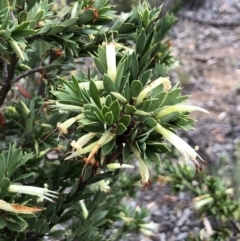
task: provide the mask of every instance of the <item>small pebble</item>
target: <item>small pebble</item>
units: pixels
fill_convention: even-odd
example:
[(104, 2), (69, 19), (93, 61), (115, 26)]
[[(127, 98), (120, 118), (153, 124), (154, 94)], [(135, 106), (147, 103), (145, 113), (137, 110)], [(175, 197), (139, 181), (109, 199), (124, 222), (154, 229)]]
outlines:
[(187, 232), (181, 233), (178, 235), (177, 234), (176, 241), (179, 240), (184, 240), (186, 237), (187, 239), (188, 233)]

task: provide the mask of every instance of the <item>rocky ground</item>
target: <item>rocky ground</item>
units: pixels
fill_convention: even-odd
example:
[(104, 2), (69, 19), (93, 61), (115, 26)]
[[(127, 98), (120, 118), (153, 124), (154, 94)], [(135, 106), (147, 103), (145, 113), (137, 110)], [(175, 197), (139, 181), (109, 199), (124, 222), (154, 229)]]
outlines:
[[(199, 120), (195, 125), (196, 129), (188, 133), (181, 133), (191, 146), (199, 145), (200, 149), (199, 154), (207, 160), (211, 169), (220, 175), (227, 174), (235, 176), (233, 165), (234, 150), (236, 143), (240, 142), (240, 39), (240, 4), (239, 0), (217, 0), (213, 1), (209, 0), (199, 9), (183, 9), (179, 14), (179, 20), (175, 27), (171, 31), (170, 36), (172, 40), (174, 57), (179, 60), (179, 67), (171, 73), (172, 78), (176, 82), (180, 82), (183, 87), (184, 94), (191, 95), (190, 103), (204, 108), (210, 111), (210, 114), (195, 114), (192, 116)], [(196, 214), (190, 205), (192, 197), (187, 193), (181, 193), (172, 197), (168, 187), (162, 187), (158, 184), (154, 184), (148, 191), (139, 191), (137, 201), (133, 201), (137, 205), (146, 206), (151, 210), (152, 216), (152, 220), (159, 224), (159, 230), (155, 237), (150, 238), (142, 237), (130, 236), (128, 240), (134, 240), (145, 241), (149, 240), (158, 241), (184, 241), (188, 236), (190, 231), (198, 233), (204, 226), (204, 222), (198, 218)]]

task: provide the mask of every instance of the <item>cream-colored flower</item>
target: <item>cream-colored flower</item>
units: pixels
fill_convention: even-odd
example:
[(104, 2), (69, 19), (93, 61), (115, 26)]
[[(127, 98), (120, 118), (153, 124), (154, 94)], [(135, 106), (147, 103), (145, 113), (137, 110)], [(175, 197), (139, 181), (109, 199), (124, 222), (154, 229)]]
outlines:
[(83, 146), (85, 146), (93, 137), (97, 135), (97, 133), (89, 133), (85, 135), (84, 135), (76, 141), (74, 139), (71, 143), (71, 146), (75, 149), (76, 149), (77, 152), (81, 153), (81, 152), (83, 148)]
[(133, 153), (137, 159), (139, 164), (139, 170), (142, 180), (141, 179), (141, 184), (143, 189), (147, 188), (150, 184), (150, 180), (149, 171), (147, 166), (143, 160), (142, 159), (140, 153), (135, 145), (132, 145), (130, 146)]
[[(94, 81), (95, 84), (98, 90), (104, 89), (103, 81), (97, 80), (99, 81)], [(79, 87), (82, 88), (87, 89), (85, 90), (89, 90), (89, 86), (90, 82), (81, 82), (80, 84), (79, 82)]]
[(170, 78), (165, 77), (161, 77), (157, 79), (152, 82), (148, 85), (142, 90), (137, 98), (136, 97), (136, 102), (137, 104), (142, 102), (144, 98), (148, 95), (148, 93), (158, 86), (162, 84), (163, 84), (164, 88), (165, 91), (169, 91), (171, 88), (171, 83), (169, 79)]
[[(116, 135), (116, 134), (111, 132), (111, 130), (108, 130), (103, 134), (99, 140), (95, 142), (90, 144), (83, 148), (75, 142), (74, 141), (70, 144), (76, 149), (71, 155), (64, 159), (67, 160), (68, 160), (81, 155), (83, 154), (90, 153), (88, 157), (85, 161), (87, 162), (85, 163), (91, 163), (91, 159), (94, 158), (95, 153), (104, 145), (106, 144), (113, 139)], [(94, 137), (90, 135), (97, 135), (94, 133), (90, 133), (86, 135), (78, 142), (86, 143), (84, 142), (88, 140), (88, 138), (92, 138)]]
[(32, 186), (21, 185), (13, 184), (12, 186), (11, 184), (8, 190), (10, 192), (18, 193), (22, 193), (39, 197), (40, 201), (42, 201), (45, 199), (51, 202), (53, 202), (52, 198), (57, 198), (56, 194), (58, 194), (59, 193), (54, 191), (48, 190), (47, 184), (44, 185), (44, 188), (43, 188)]
[(157, 119), (161, 118), (171, 113), (176, 112), (182, 113), (183, 112), (187, 112), (198, 111), (206, 113), (210, 113), (208, 111), (202, 108), (190, 105), (178, 104), (177, 105), (169, 106), (166, 107), (157, 113), (155, 117)]
[(111, 131), (112, 130), (107, 130), (101, 137), (97, 142), (97, 143), (91, 151), (88, 157), (88, 161), (93, 158), (95, 154), (99, 149), (100, 148), (109, 142), (113, 139), (115, 138), (116, 134)]
[(89, 213), (86, 207), (84, 200), (80, 200), (80, 204), (83, 212), (84, 219), (88, 219), (87, 218), (89, 214)]
[(104, 180), (101, 180), (98, 182), (91, 184), (90, 188), (93, 190), (99, 190), (100, 188), (100, 191), (107, 193), (109, 193), (111, 191), (110, 188), (109, 183), (110, 185), (110, 181), (108, 180), (102, 179)]
[(116, 58), (115, 43), (113, 42), (109, 42), (111, 43), (106, 43), (106, 52), (107, 68), (107, 73), (110, 78), (113, 82), (115, 82), (117, 73)]
[(74, 117), (70, 118), (64, 122), (63, 123), (59, 122), (57, 123), (57, 127), (59, 130), (59, 134), (67, 134), (68, 132), (68, 128), (72, 125), (77, 121), (81, 119), (85, 118), (84, 114), (80, 114)]
[(123, 164), (117, 163), (109, 163), (111, 164), (107, 164), (107, 166), (111, 171), (122, 168), (134, 168), (134, 166), (128, 164), (124, 164), (123, 162)]
[(193, 205), (195, 209), (200, 209), (206, 205), (213, 202), (214, 201), (212, 197), (211, 198), (210, 194), (204, 194), (206, 195), (202, 195), (197, 197), (193, 199)]
[(196, 171), (201, 170), (202, 170), (202, 167), (197, 160), (197, 156), (199, 158), (200, 162), (206, 165), (206, 162), (197, 154), (195, 150), (191, 147), (182, 139), (178, 136), (172, 132), (168, 130), (159, 124), (158, 123), (155, 127), (155, 131), (156, 131), (159, 133), (167, 140), (173, 145), (175, 146), (177, 150), (181, 153), (186, 161), (189, 162), (195, 166)]
[(140, 232), (146, 236), (156, 236), (156, 234), (158, 230), (159, 225), (158, 224), (153, 222), (154, 221), (149, 222), (151, 223), (139, 224), (140, 228)]
[(33, 214), (33, 213), (41, 211), (45, 209), (46, 208), (38, 207), (29, 207), (17, 204), (11, 204), (3, 200), (0, 200), (0, 210), (2, 210), (16, 213), (29, 214)]

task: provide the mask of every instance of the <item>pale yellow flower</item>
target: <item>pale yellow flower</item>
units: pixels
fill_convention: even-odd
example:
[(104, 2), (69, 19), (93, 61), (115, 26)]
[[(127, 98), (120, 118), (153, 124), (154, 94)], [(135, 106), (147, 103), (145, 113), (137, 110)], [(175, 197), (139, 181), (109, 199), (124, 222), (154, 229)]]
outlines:
[(181, 153), (185, 160), (185, 161), (189, 162), (195, 166), (196, 171), (201, 170), (202, 170), (202, 167), (197, 160), (197, 156), (199, 158), (200, 162), (206, 165), (206, 162), (198, 155), (194, 149), (190, 146), (182, 139), (178, 136), (172, 132), (168, 130), (159, 124), (158, 123), (155, 127), (155, 131), (156, 131), (159, 133), (168, 141), (173, 145), (175, 146), (177, 150)]
[(44, 188), (37, 187), (33, 186), (28, 186), (24, 185), (12, 184), (14, 185), (10, 185), (8, 189), (9, 192), (17, 193), (21, 193), (35, 196), (39, 197), (40, 201), (42, 201), (45, 199), (51, 202), (53, 202), (52, 198), (57, 198), (56, 194), (58, 194), (59, 193), (54, 191), (48, 190), (47, 184), (44, 185)]

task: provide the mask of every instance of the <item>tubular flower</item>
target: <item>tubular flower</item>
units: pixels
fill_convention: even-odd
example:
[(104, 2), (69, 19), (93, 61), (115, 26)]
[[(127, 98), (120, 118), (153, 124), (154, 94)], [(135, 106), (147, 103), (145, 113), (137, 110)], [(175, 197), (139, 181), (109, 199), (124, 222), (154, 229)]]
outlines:
[(150, 179), (149, 172), (148, 168), (144, 161), (142, 159), (140, 153), (136, 147), (137, 146), (131, 145), (131, 149), (133, 153), (137, 159), (139, 163), (139, 171), (142, 179), (141, 182), (142, 188), (144, 189), (148, 187), (149, 187), (150, 183)]
[[(77, 149), (70, 155), (66, 158), (64, 159), (67, 160), (68, 160), (78, 156), (82, 156), (80, 155), (85, 154), (91, 152), (92, 149), (97, 145), (98, 141), (96, 141), (81, 149)], [(73, 143), (70, 144), (72, 145), (73, 144), (75, 147), (75, 144)]]
[(111, 130), (109, 130), (105, 132), (97, 142), (93, 149), (91, 151), (88, 157), (86, 162), (90, 162), (91, 164), (91, 159), (93, 158), (95, 154), (99, 149), (100, 148), (109, 142), (114, 138), (115, 138), (116, 134), (112, 133)]
[(87, 218), (89, 214), (89, 213), (86, 207), (84, 200), (80, 200), (80, 203), (82, 210), (84, 218), (84, 219), (88, 219)]
[(134, 168), (134, 166), (127, 164), (113, 163), (109, 163), (111, 164), (107, 164), (107, 167), (111, 170), (113, 171), (114, 170), (122, 168)]
[(75, 117), (73, 117), (69, 119), (62, 123), (60, 122), (57, 123), (57, 128), (59, 129), (59, 133), (62, 134), (67, 134), (68, 132), (68, 128), (72, 125), (77, 121), (84, 118), (84, 114), (80, 114)]
[(0, 209), (6, 211), (17, 213), (28, 214), (32, 214), (36, 212), (38, 212), (43, 210), (46, 208), (38, 207), (29, 207), (17, 204), (11, 204), (3, 200), (0, 200)]
[(197, 154), (195, 150), (191, 147), (182, 139), (172, 132), (168, 130), (159, 124), (158, 123), (155, 127), (155, 131), (156, 131), (159, 133), (167, 140), (173, 145), (175, 146), (177, 150), (181, 153), (186, 161), (189, 162), (195, 166), (196, 171), (201, 170), (202, 170), (202, 167), (196, 159), (197, 159), (197, 156), (203, 164), (206, 165), (206, 162)]
[(77, 150), (77, 152), (81, 153), (82, 150), (84, 145), (85, 145), (95, 136), (96, 136), (97, 133), (89, 133), (85, 135), (80, 138), (76, 141), (72, 141), (71, 144), (72, 147)]
[[(89, 90), (89, 86), (90, 82), (81, 82), (80, 84), (79, 82), (79, 87), (81, 88), (85, 88), (83, 89)], [(103, 81), (94, 81), (95, 84), (98, 90), (103, 89), (104, 89)]]
[(31, 186), (19, 185), (15, 184), (17, 185), (10, 185), (9, 189), (7, 190), (10, 192), (18, 193), (22, 193), (30, 195), (37, 196), (39, 197), (40, 201), (42, 201), (45, 199), (51, 202), (53, 202), (52, 198), (56, 198), (58, 197), (52, 194), (58, 194), (58, 192), (52, 191), (47, 189), (47, 184), (44, 185), (44, 188), (37, 187)]
[(111, 42), (106, 44), (106, 52), (107, 68), (107, 74), (113, 82), (115, 82), (117, 73), (116, 60), (116, 59), (115, 43)]
[(139, 224), (140, 230), (141, 233), (147, 236), (156, 236), (157, 231), (159, 226), (158, 224), (153, 222), (154, 221), (149, 222), (151, 223)]
[(206, 195), (202, 195), (197, 197), (193, 199), (193, 205), (195, 209), (201, 209), (202, 207), (214, 202), (213, 196), (212, 198), (210, 195), (211, 194), (204, 194)]
[(95, 133), (90, 133), (82, 137), (76, 142), (74, 141), (71, 143), (72, 147), (76, 149), (76, 151), (66, 158), (64, 159), (67, 160), (68, 160), (77, 156), (88, 153), (90, 152), (89, 156), (85, 159), (86, 163), (92, 163), (91, 159), (94, 158), (95, 153), (97, 152), (99, 148), (106, 144), (110, 141), (115, 137), (115, 133), (114, 135), (110, 130), (104, 133), (98, 141), (94, 142), (83, 148), (81, 148), (80, 143), (80, 142), (84, 145), (92, 138), (97, 134)]
[(209, 113), (208, 111), (202, 108), (190, 105), (176, 104), (178, 105), (168, 106), (157, 113), (155, 117), (157, 118), (155, 119), (158, 119), (167, 115), (174, 112), (180, 112), (180, 113), (184, 112), (201, 111), (199, 112)]
[(158, 86), (162, 84), (164, 85), (164, 89), (165, 91), (169, 91), (171, 88), (171, 83), (169, 79), (170, 78), (163, 77), (165, 78), (161, 77), (155, 80), (144, 88), (140, 93), (138, 97), (136, 98), (136, 102), (137, 104), (142, 102), (142, 101), (148, 94), (148, 93)]
[(92, 189), (90, 190), (94, 190), (98, 191), (99, 190), (105, 193), (109, 193), (111, 191), (110, 186), (109, 187), (110, 181), (105, 179), (104, 179), (102, 180), (97, 182), (93, 184), (91, 184), (90, 188)]

